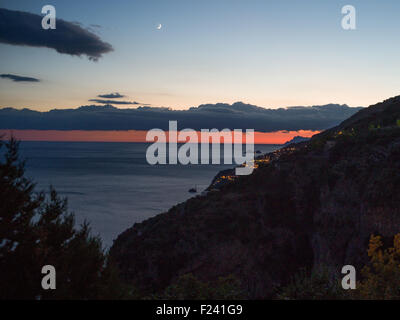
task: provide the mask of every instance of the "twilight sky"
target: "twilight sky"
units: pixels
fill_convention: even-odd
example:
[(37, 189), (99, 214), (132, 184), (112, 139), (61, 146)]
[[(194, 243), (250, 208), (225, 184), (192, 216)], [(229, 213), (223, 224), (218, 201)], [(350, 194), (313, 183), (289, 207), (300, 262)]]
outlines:
[[(399, 94), (400, 80), (399, 38), (400, 28), (400, 1), (396, 0), (301, 0), (137, 0), (115, 1), (97, 0), (75, 1), (2, 0), (0, 7), (41, 15), (41, 7), (48, 4), (55, 5), (58, 19), (80, 23), (85, 28), (90, 27), (105, 43), (109, 43), (115, 50), (103, 54), (96, 63), (87, 58), (61, 54), (52, 49), (27, 46), (18, 46), (0, 43), (0, 74), (5, 76), (0, 77), (0, 107), (26, 107), (43, 111), (55, 108), (71, 108), (94, 103), (87, 101), (101, 95), (118, 92), (125, 96), (122, 100), (179, 109), (184, 109), (206, 103), (242, 101), (265, 107), (274, 108), (295, 105), (319, 105), (329, 103), (345, 103), (351, 106), (366, 106)], [(341, 8), (349, 3), (357, 8), (357, 30), (347, 32), (341, 28)], [(41, 80), (36, 82), (14, 80), (8, 75), (17, 75)], [(119, 108), (131, 108), (135, 105), (118, 105)], [(162, 30), (157, 29), (158, 24), (162, 24)]]

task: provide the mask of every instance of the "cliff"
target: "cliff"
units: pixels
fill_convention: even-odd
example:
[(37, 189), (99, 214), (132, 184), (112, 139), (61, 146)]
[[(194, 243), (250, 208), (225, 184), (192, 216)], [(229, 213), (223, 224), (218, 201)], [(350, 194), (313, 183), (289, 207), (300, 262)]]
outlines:
[(400, 231), (400, 98), (396, 97), (362, 110), (338, 126), (313, 137), (310, 141), (295, 144), (258, 158), (252, 175), (239, 177), (224, 175), (227, 183), (221, 183), (205, 195), (193, 198), (172, 208), (167, 212), (137, 224), (120, 235), (111, 249), (110, 254), (117, 262), (124, 279), (146, 294), (162, 290), (181, 275), (192, 273), (201, 280), (212, 281), (219, 277), (231, 274), (240, 280), (242, 287), (250, 298), (267, 298), (272, 296), (274, 288), (285, 283), (302, 268), (316, 268), (321, 265), (327, 266), (333, 273), (338, 273), (343, 265), (352, 264), (359, 270), (367, 260), (366, 248), (370, 234), (377, 233), (389, 238)]
[(294, 138), (290, 140), (283, 144), (285, 145), (282, 146), (288, 146), (293, 143), (297, 143), (304, 142), (310, 140), (310, 138), (299, 136), (295, 136)]

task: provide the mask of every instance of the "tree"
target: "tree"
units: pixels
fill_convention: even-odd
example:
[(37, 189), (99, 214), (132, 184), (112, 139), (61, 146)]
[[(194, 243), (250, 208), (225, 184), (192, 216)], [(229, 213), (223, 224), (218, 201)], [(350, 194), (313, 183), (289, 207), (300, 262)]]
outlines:
[[(102, 299), (123, 298), (127, 296), (127, 290), (119, 280), (116, 269), (109, 260), (104, 250), (100, 238), (91, 236), (89, 224), (85, 222), (80, 228), (76, 228), (73, 214), (68, 212), (66, 199), (61, 199), (54, 189), (50, 188), (49, 197), (43, 192), (35, 192), (35, 184), (24, 176), (25, 172), (25, 163), (19, 159), (18, 151), (19, 143), (13, 139), (7, 142), (0, 141), (0, 153), (2, 157), (0, 161), (0, 299)], [(56, 270), (56, 290), (43, 290), (41, 286), (42, 275), (41, 270), (44, 265), (53, 265)]]
[(362, 270), (362, 280), (357, 285), (357, 289), (355, 293), (355, 297), (361, 299), (400, 299), (400, 234), (396, 234), (393, 239), (393, 246), (386, 249), (384, 248), (381, 236), (371, 235), (369, 243), (368, 254), (370, 261)]

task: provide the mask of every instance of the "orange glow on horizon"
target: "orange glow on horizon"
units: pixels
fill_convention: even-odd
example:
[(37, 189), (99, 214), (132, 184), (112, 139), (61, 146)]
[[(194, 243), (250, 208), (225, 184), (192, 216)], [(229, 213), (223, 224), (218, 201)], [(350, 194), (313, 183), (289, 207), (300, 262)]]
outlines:
[[(60, 130), (22, 130), (0, 129), (0, 136), (4, 139), (8, 139), (12, 136), (21, 141), (42, 141), (65, 142), (129, 142), (138, 143), (153, 142), (151, 141), (146, 141), (146, 137), (147, 131), (141, 130), (111, 131), (97, 131), (75, 130), (62, 131)], [(321, 131), (303, 130), (297, 131), (287, 131), (265, 132), (255, 132), (254, 136), (255, 144), (283, 144), (296, 136), (309, 137), (319, 133)], [(166, 135), (168, 141), (168, 131), (164, 131)], [(200, 132), (196, 132), (198, 136), (200, 142)], [(242, 136), (246, 136), (244, 132)]]

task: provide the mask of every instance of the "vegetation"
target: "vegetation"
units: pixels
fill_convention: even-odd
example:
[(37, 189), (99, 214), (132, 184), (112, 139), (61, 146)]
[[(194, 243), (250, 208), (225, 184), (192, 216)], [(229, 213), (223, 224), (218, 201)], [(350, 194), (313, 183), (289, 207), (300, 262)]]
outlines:
[(246, 297), (240, 286), (240, 282), (233, 276), (221, 277), (215, 282), (202, 282), (192, 274), (187, 274), (180, 277), (164, 290), (163, 294), (153, 297), (158, 299), (177, 300), (206, 300), (210, 299), (215, 300), (230, 300), (245, 299)]
[[(0, 141), (0, 150), (3, 157), (0, 163), (0, 299), (104, 299), (123, 298), (127, 296), (127, 290), (120, 282), (115, 268), (102, 248), (101, 240), (97, 237), (91, 236), (89, 226), (86, 222), (79, 228), (75, 228), (74, 216), (67, 209), (67, 201), (59, 197), (54, 189), (50, 189), (50, 193), (47, 197), (44, 192), (35, 192), (35, 184), (24, 175), (25, 171), (25, 163), (18, 158), (18, 143), (14, 140), (7, 142)], [(42, 275), (41, 270), (44, 265), (53, 265), (56, 270), (56, 290), (43, 290), (41, 286)]]
[(371, 235), (368, 251), (369, 263), (362, 269), (362, 280), (358, 282), (356, 291), (353, 297), (360, 299), (383, 299), (387, 300), (391, 299), (400, 300), (400, 234), (396, 234), (393, 239), (393, 246), (385, 249), (381, 236)]
[(332, 276), (326, 267), (320, 268), (319, 270), (309, 273), (304, 270), (297, 274), (294, 278), (288, 285), (277, 288), (276, 299), (305, 300), (317, 300), (321, 299), (326, 300), (334, 299), (381, 300), (400, 300), (400, 233), (393, 237), (393, 245), (385, 249), (383, 237), (379, 236), (371, 235), (367, 252), (370, 261), (362, 268), (360, 280), (357, 281), (356, 290), (342, 290), (340, 283), (340, 279)]
[(294, 276), (292, 280), (288, 285), (278, 288), (276, 297), (277, 299), (292, 300), (329, 300), (344, 299), (348, 297), (347, 291), (343, 290), (340, 283), (340, 279), (331, 275), (326, 266), (322, 266), (316, 270), (315, 270), (310, 273), (303, 269), (299, 273)]

